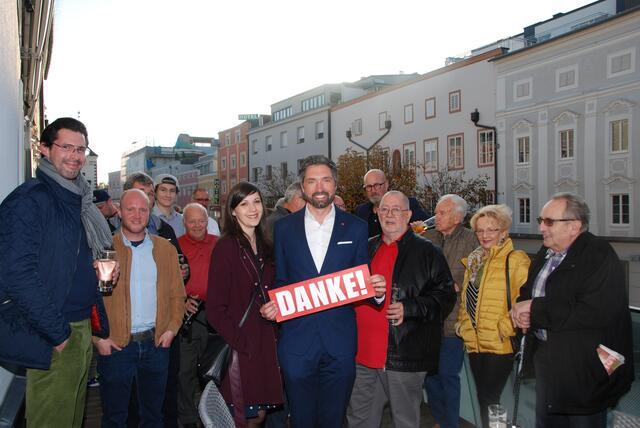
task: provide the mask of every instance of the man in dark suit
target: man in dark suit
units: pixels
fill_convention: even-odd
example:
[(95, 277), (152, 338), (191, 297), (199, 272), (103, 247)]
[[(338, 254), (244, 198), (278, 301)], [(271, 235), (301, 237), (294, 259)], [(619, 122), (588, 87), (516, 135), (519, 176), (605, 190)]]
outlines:
[[(278, 346), (278, 354), (290, 407), (292, 424), (295, 428), (318, 427), (334, 428), (342, 426), (355, 375), (356, 327), (353, 305), (345, 305), (286, 321), (281, 325)], [(367, 226), (363, 221), (335, 207), (333, 203), (337, 184), (337, 169), (334, 163), (324, 156), (309, 156), (304, 160), (299, 174), (304, 198), (307, 202), (305, 209), (291, 214), (276, 222), (275, 233), (276, 287), (294, 283), (368, 263), (367, 244)], [(375, 304), (381, 304), (384, 299), (386, 284), (382, 275), (372, 275), (370, 281), (374, 286), (376, 298)], [(270, 302), (262, 307), (261, 312), (266, 319), (274, 319), (277, 311), (276, 303)]]
[[(369, 201), (356, 207), (354, 214), (364, 220), (368, 223), (368, 237), (379, 236), (382, 232), (377, 212), (377, 209), (383, 196), (389, 189), (389, 183), (383, 171), (378, 169), (371, 169), (365, 174), (363, 188)], [(410, 208), (412, 215), (410, 219), (410, 223), (423, 220), (427, 220), (429, 216), (424, 210), (417, 199), (409, 197)]]

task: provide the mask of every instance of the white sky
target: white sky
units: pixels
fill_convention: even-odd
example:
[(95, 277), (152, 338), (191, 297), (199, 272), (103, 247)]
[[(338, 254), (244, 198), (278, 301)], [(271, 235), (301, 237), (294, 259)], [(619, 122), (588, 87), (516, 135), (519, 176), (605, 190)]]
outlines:
[(120, 169), (120, 156), (136, 141), (172, 147), (180, 133), (217, 138), (218, 132), (238, 124), (237, 115), (243, 113), (269, 113), (271, 104), (322, 84), (352, 81), (371, 74), (423, 73), (442, 67), (446, 57), (461, 55), (473, 49), (522, 32), (524, 27), (587, 4), (589, 0), (512, 0), (450, 1), (416, 0), (385, 1), (373, 0), (243, 0), (56, 0), (52, 64), (44, 87), (48, 120), (63, 116), (79, 117), (87, 126), (92, 149), (98, 154), (99, 181), (107, 182), (107, 173)]

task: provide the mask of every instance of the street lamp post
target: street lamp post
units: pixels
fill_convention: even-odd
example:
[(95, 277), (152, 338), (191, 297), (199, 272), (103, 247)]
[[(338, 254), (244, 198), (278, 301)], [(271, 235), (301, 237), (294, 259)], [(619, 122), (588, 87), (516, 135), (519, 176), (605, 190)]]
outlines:
[(347, 139), (352, 143), (357, 146), (364, 150), (366, 154), (366, 159), (367, 171), (370, 167), (369, 162), (369, 154), (372, 149), (387, 135), (388, 135), (391, 129), (392, 125), (391, 120), (387, 119), (385, 122), (385, 127), (386, 131), (368, 148), (360, 144), (352, 139), (352, 134), (351, 129), (347, 129), (346, 134)]
[(480, 114), (477, 108), (472, 112), (470, 114), (470, 118), (476, 127), (493, 131), (494, 145), (494, 171), (495, 199), (494, 203), (498, 203), (498, 162), (497, 155), (499, 146), (498, 141), (497, 132), (497, 128), (494, 126), (490, 126), (479, 124)]

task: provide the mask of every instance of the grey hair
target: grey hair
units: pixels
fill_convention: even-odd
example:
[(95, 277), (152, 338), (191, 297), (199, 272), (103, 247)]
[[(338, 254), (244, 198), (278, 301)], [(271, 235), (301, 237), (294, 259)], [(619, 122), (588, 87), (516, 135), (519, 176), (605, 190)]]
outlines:
[(290, 202), (293, 198), (297, 196), (300, 197), (302, 196), (302, 190), (300, 182), (295, 182), (291, 184), (290, 184), (285, 191), (284, 196), (284, 202)]
[(376, 174), (380, 174), (385, 178), (385, 182), (387, 180), (384, 171), (383, 171), (379, 169), (369, 169), (365, 174), (363, 178), (363, 182), (366, 181), (367, 176), (373, 173)]
[(448, 200), (454, 203), (455, 207), (455, 211), (461, 215), (463, 219), (467, 214), (469, 208), (467, 202), (463, 198), (456, 194), (448, 194), (441, 196), (437, 203), (439, 204), (444, 201)]
[(337, 184), (337, 168), (335, 163), (330, 159), (325, 156), (321, 155), (312, 155), (303, 159), (298, 175), (299, 181), (301, 184), (304, 180), (307, 168), (311, 166), (324, 165), (328, 167), (331, 171), (334, 180)]
[(185, 219), (184, 215), (188, 209), (195, 208), (201, 210), (205, 215), (208, 219), (208, 213), (206, 208), (200, 204), (196, 202), (193, 202), (188, 204), (183, 208), (183, 221), (185, 221), (184, 219)]
[(406, 208), (410, 208), (410, 203), (408, 198), (403, 192), (396, 190), (391, 190), (387, 192), (386, 192), (381, 199), (381, 204), (383, 199), (390, 195), (396, 195), (400, 196), (402, 200), (404, 205)]
[(579, 195), (569, 192), (562, 192), (554, 194), (551, 198), (551, 200), (564, 200), (566, 203), (566, 207), (563, 216), (564, 219), (578, 219), (581, 223), (581, 232), (587, 231), (588, 229), (590, 218), (590, 210), (584, 199)]
[(123, 190), (125, 191), (133, 188), (134, 183), (140, 183), (145, 186), (149, 186), (153, 187), (154, 183), (152, 178), (144, 172), (135, 172), (127, 177), (126, 181), (123, 185)]

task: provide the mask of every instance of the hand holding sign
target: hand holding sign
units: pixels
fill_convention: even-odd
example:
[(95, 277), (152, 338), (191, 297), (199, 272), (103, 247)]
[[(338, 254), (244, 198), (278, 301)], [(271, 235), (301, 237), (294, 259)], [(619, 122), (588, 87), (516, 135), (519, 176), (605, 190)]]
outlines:
[(270, 301), (265, 304), (261, 306), (260, 311), (261, 316), (267, 320), (271, 321), (275, 321), (278, 310), (276, 303), (274, 301)]
[(375, 295), (378, 299), (382, 297), (386, 294), (386, 281), (383, 275), (378, 274), (374, 274), (369, 277), (369, 282), (373, 287)]
[[(370, 281), (368, 266), (363, 265), (311, 279), (269, 291), (269, 296), (276, 310), (275, 318), (278, 322), (332, 308), (376, 296), (382, 297), (386, 286), (384, 278), (379, 275), (374, 275)], [(261, 309), (262, 316), (267, 319), (272, 319), (274, 307), (266, 303)]]

